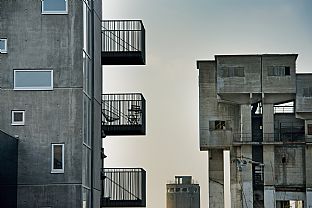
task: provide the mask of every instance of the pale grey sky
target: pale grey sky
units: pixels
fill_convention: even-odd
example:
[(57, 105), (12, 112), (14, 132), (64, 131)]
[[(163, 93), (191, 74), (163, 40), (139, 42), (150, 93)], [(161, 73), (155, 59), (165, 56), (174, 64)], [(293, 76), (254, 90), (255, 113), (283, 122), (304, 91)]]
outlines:
[(312, 0), (307, 0), (155, 0), (104, 0), (104, 19), (142, 19), (146, 28), (147, 66), (122, 66), (104, 67), (104, 92), (110, 93), (119, 92), (142, 92), (147, 100), (147, 135), (142, 137), (106, 137), (105, 142), (105, 152), (108, 156), (105, 166), (110, 167), (142, 167), (146, 169), (148, 174), (147, 189), (147, 208), (166, 208), (166, 195), (165, 184), (176, 175), (192, 175), (201, 184), (201, 207), (207, 207), (207, 152), (199, 152), (198, 123), (198, 85), (196, 65), (196, 60), (213, 59), (215, 54), (243, 54), (282, 53), (298, 53), (297, 66), (297, 72), (312, 72)]

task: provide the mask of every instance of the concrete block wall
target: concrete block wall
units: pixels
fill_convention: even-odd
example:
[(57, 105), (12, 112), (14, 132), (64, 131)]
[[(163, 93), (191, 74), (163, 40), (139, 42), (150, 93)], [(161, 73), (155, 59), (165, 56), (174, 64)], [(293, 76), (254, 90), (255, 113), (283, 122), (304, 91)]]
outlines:
[[(230, 147), (233, 135), (232, 132), (234, 131), (238, 131), (239, 127), (239, 106), (231, 103), (219, 102), (217, 97), (216, 90), (216, 78), (215, 61), (203, 61), (205, 62), (198, 61), (199, 75), (199, 87), (200, 98), (199, 103), (200, 103), (199, 107), (200, 115), (199, 113), (200, 125), (200, 146), (202, 150), (206, 150), (210, 148), (221, 148)], [(222, 121), (226, 121), (226, 129), (218, 130), (212, 130), (212, 126), (214, 122), (219, 120)]]
[(312, 74), (297, 74), (296, 77), (296, 113), (300, 115), (301, 116), (309, 116), (307, 118), (311, 119), (311, 116), (303, 113), (305, 113), (312, 112), (312, 106), (311, 104), (312, 100), (312, 96), (310, 97), (309, 95), (308, 97), (304, 96), (304, 89), (310, 90), (308, 89), (311, 89), (312, 91), (312, 84), (311, 82), (312, 78)]
[[(19, 156), (18, 165), (18, 207), (81, 207), (82, 201), (81, 196), (82, 170), (83, 112), (83, 61), (82, 56), (83, 40), (82, 1), (68, 0), (68, 14), (56, 15), (41, 15), (41, 1), (33, 0), (18, 1), (17, 0), (0, 2), (0, 36), (8, 39), (8, 54), (0, 54), (0, 115), (0, 127), (12, 135), (18, 135), (20, 143), (18, 152)], [(95, 12), (94, 19), (94, 39), (95, 43), (94, 54), (94, 122), (93, 175), (94, 207), (99, 207), (100, 199), (100, 189), (101, 113), (102, 70), (101, 63), (101, 31), (102, 1), (94, 0)], [(53, 69), (53, 83), (54, 87), (52, 91), (13, 91), (13, 75), (14, 69)], [(65, 174), (51, 174), (51, 143), (65, 143)], [(11, 126), (11, 110), (25, 110), (25, 126)]]
[(275, 154), (274, 162), (275, 166), (275, 185), (283, 186), (287, 186), (304, 187), (306, 183), (305, 179), (306, 177), (305, 171), (301, 171), (305, 169), (305, 145), (292, 145), (290, 146), (275, 146), (274, 152)]
[[(263, 55), (262, 56), (262, 92), (265, 93), (276, 93), (280, 94), (289, 93), (296, 93), (296, 64), (297, 54), (293, 54), (281, 55), (275, 54), (271, 55), (269, 54), (265, 54)], [(283, 66), (290, 67), (290, 76), (268, 76), (268, 67), (270, 67), (271, 66)]]
[[(224, 93), (247, 93), (249, 97), (249, 93), (257, 93), (261, 92), (261, 60), (260, 56), (253, 55), (231, 56), (225, 56), (219, 55), (221, 56), (215, 56), (216, 60), (217, 68), (217, 93), (221, 94)], [(220, 72), (223, 67), (244, 67), (244, 77), (224, 77), (220, 76)]]

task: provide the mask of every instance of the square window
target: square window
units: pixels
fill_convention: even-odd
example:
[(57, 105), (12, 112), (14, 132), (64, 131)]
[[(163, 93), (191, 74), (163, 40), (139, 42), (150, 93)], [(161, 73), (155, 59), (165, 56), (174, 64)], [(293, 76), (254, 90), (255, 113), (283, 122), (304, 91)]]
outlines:
[(12, 117), (11, 121), (11, 125), (24, 125), (25, 121), (25, 111), (19, 110), (14, 110), (13, 112), (12, 110), (11, 119)]
[(68, 0), (42, 0), (42, 14), (68, 14)]
[(53, 70), (14, 70), (14, 90), (53, 90)]
[(0, 38), (0, 53), (7, 53), (7, 39), (5, 38)]
[(51, 173), (64, 173), (64, 144), (52, 144), (52, 156), (51, 169)]

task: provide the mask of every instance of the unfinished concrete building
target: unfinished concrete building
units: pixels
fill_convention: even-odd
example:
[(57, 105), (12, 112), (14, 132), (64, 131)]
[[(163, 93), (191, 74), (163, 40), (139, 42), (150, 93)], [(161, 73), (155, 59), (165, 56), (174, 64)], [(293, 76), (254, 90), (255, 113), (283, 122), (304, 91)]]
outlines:
[[(197, 67), (199, 71), (199, 113), (200, 135), (200, 151), (207, 151), (209, 155), (209, 202), (210, 208), (224, 207), (224, 172), (230, 170), (230, 181), (231, 207), (236, 208), (242, 207), (246, 208), (259, 207), (271, 208), (290, 207), (290, 201), (294, 201), (306, 208), (312, 207), (312, 165), (311, 161), (312, 147), (312, 74), (296, 74), (296, 64), (297, 54), (265, 54), (261, 55), (216, 55), (215, 60), (207, 61), (197, 61)], [(224, 170), (224, 149), (230, 151), (230, 168)]]

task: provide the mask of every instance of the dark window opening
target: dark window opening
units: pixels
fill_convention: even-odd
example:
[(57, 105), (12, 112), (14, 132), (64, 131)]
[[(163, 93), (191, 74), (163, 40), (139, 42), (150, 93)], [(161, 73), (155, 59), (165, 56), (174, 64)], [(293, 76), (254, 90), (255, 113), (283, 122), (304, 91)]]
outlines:
[(245, 76), (244, 71), (244, 67), (222, 67), (220, 71), (220, 76), (224, 78), (227, 77), (243, 77)]
[(282, 162), (284, 165), (287, 161), (285, 156), (283, 156), (282, 158)]
[(267, 68), (268, 72), (268, 76), (290, 76), (290, 67), (288, 66), (268, 66)]
[(225, 123), (227, 122), (223, 121), (215, 121), (215, 130), (225, 130), (226, 128), (226, 124)]
[(308, 126), (308, 135), (312, 135), (312, 124), (308, 124), (307, 128)]
[(290, 76), (290, 67), (285, 67), (285, 76)]
[(182, 188), (182, 192), (188, 192), (188, 188)]

